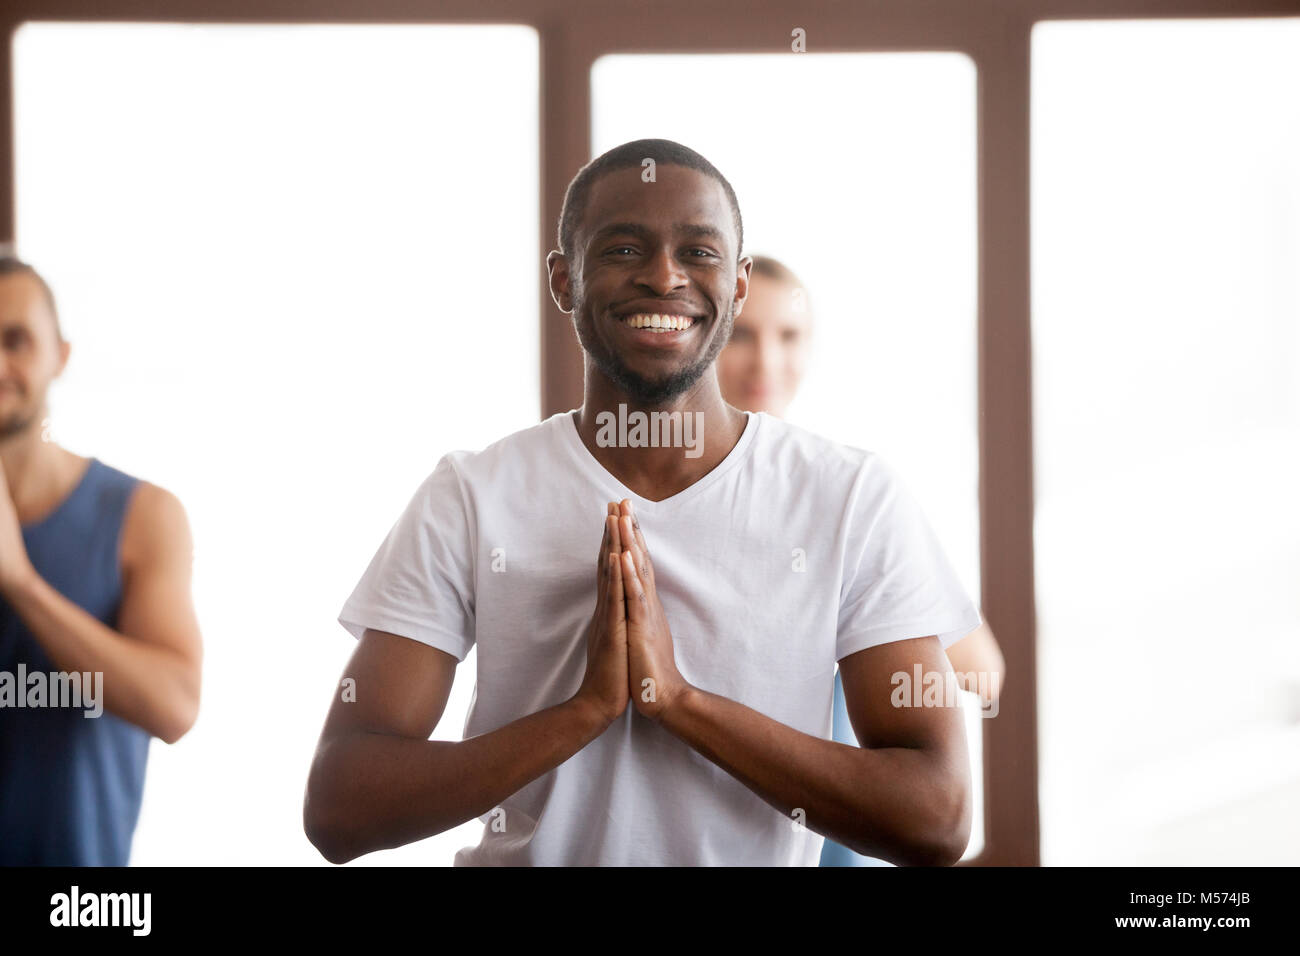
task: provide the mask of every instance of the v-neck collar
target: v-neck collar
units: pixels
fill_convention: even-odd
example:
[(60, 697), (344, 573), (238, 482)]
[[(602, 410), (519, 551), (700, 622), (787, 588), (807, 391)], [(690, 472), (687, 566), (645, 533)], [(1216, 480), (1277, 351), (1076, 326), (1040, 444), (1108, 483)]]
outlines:
[(570, 451), (578, 467), (597, 484), (608, 491), (611, 500), (631, 499), (638, 510), (650, 514), (659, 509), (679, 506), (702, 494), (719, 481), (745, 458), (751, 449), (756, 434), (762, 423), (763, 413), (745, 411), (746, 424), (741, 436), (725, 458), (709, 472), (682, 491), (660, 501), (654, 501), (643, 497), (630, 489), (605, 468), (591, 453), (581, 438), (575, 416), (578, 408), (555, 415), (559, 421), (554, 424), (561, 433), (562, 442)]

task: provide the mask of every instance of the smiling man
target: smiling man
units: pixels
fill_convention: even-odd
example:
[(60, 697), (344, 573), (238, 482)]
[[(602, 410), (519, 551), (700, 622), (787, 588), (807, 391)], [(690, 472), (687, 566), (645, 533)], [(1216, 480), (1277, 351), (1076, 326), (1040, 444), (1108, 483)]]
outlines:
[[(769, 416), (740, 411), (722, 400), (713, 364), (746, 300), (750, 271), (738, 202), (726, 178), (698, 153), (670, 140), (640, 140), (611, 150), (581, 169), (567, 191), (549, 271), (554, 300), (572, 319), (585, 355), (584, 404), (473, 453), (448, 453), (420, 486), (342, 608), (339, 620), (359, 641), (327, 719), (307, 784), (305, 832), (334, 863), (424, 838), (477, 817), (485, 823), (481, 843), (458, 852), (456, 864), (817, 865), (823, 837), (901, 864), (952, 864), (965, 849), (970, 827), (970, 783), (962, 715), (956, 707), (898, 705), (895, 675), (951, 673), (943, 650), (980, 621), (917, 504), (879, 455), (830, 442)], [(447, 700), (456, 666), (477, 645), (476, 692), (461, 742), (429, 741)], [(829, 740), (836, 661), (861, 748)], [(660, 441), (610, 440), (609, 422), (622, 408), (645, 415)], [(673, 441), (673, 415), (700, 423), (703, 443), (695, 456)]]
[[(67, 366), (72, 344), (64, 339), (51, 289), (32, 266), (10, 255), (0, 256), (0, 866), (126, 866), (140, 812), (151, 739), (174, 743), (186, 735), (198, 716), (203, 644), (191, 594), (193, 541), (185, 508), (173, 493), (119, 470), (96, 457), (78, 456), (50, 439), (46, 426), (49, 390)], [(96, 693), (94, 712), (33, 693), (47, 673), (49, 685), (74, 680)]]

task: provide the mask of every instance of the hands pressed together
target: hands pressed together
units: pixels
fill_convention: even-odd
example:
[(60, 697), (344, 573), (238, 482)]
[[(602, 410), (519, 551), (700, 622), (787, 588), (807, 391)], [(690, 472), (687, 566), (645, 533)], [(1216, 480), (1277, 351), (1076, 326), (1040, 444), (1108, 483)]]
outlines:
[(24, 540), (20, 521), (8, 485), (3, 465), (0, 463), (0, 595), (8, 597), (27, 583), (35, 574)]
[(577, 695), (595, 703), (610, 722), (622, 715), (630, 699), (639, 713), (658, 721), (669, 706), (690, 686), (676, 668), (671, 631), (656, 592), (652, 562), (630, 501), (626, 499), (621, 504), (609, 503), (598, 561), (597, 606), (587, 630), (587, 671)]

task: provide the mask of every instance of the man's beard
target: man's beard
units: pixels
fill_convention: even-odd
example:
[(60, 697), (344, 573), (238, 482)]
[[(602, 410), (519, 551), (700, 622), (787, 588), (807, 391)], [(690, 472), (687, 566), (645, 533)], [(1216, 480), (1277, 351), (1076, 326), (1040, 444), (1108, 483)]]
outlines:
[(0, 441), (21, 433), (31, 427), (35, 421), (35, 415), (22, 412), (16, 412), (8, 416), (0, 417)]
[(731, 303), (721, 328), (717, 330), (707, 352), (699, 361), (656, 380), (650, 380), (630, 370), (594, 331), (595, 317), (590, 328), (585, 328), (581, 319), (584, 300), (575, 292), (573, 314), (575, 327), (581, 346), (599, 370), (638, 405), (651, 407), (661, 405), (692, 388), (707, 371), (729, 339), (734, 324), (735, 304)]

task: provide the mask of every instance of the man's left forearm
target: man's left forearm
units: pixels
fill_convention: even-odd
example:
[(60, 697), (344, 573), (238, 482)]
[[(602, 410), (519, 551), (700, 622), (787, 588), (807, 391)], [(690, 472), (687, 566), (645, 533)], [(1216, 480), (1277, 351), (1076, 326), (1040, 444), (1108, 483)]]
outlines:
[(103, 706), (106, 710), (170, 743), (182, 737), (193, 723), (197, 712), (199, 691), (194, 669), (181, 655), (171, 649), (130, 638), (114, 630), (62, 595), (34, 571), (6, 589), (5, 597), (41, 645), (56, 668), (66, 672), (103, 673)]
[(691, 686), (676, 696), (659, 718), (660, 726), (724, 769), (781, 812), (792, 815), (802, 809), (804, 825), (860, 853), (903, 865), (950, 865), (959, 859), (968, 841), (971, 823), (969, 770), (935, 751), (901, 747), (861, 748), (806, 734), (727, 698)]

